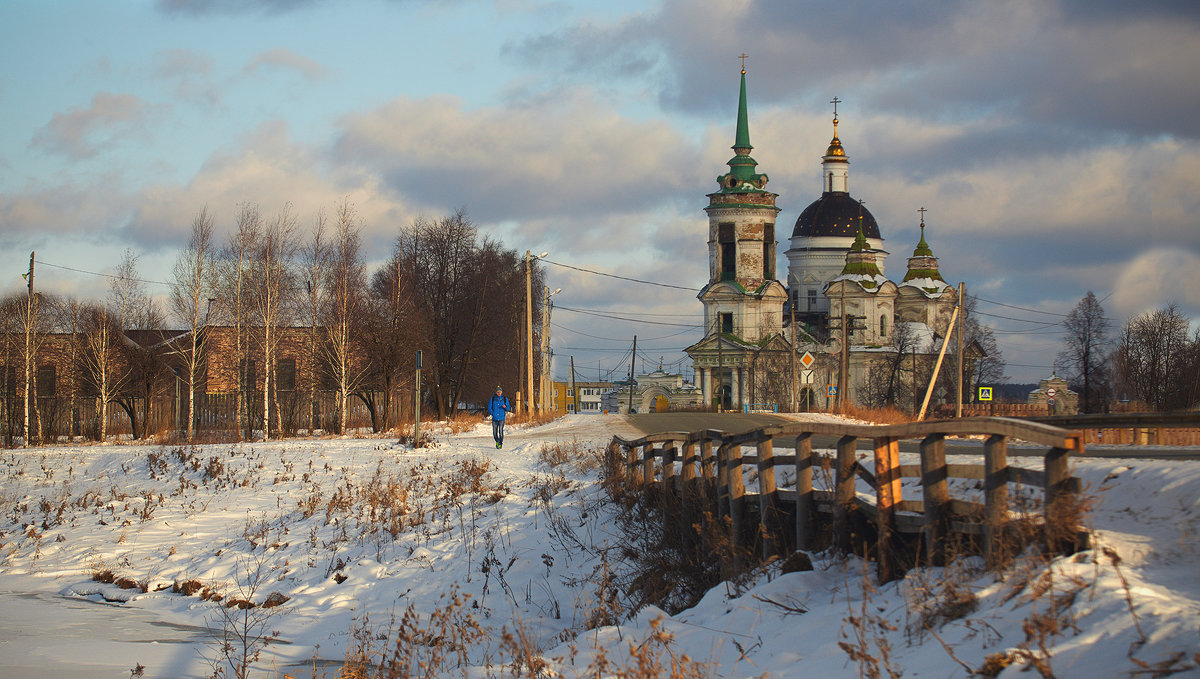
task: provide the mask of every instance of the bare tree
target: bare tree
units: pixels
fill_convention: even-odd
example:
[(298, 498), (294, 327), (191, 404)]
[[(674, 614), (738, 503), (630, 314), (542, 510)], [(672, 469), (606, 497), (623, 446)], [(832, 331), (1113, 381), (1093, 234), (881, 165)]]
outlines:
[(173, 272), (170, 293), (171, 306), (175, 314), (184, 324), (187, 331), (186, 339), (175, 342), (175, 350), (182, 358), (186, 374), (185, 379), (188, 390), (188, 419), (186, 433), (187, 442), (191, 443), (194, 437), (195, 403), (198, 376), (207, 337), (203, 330), (207, 324), (211, 303), (205, 304), (209, 294), (213, 254), (212, 250), (213, 220), (205, 206), (194, 218), (188, 246), (178, 257)]
[[(367, 388), (360, 390), (359, 394), (371, 413), (374, 427), (377, 431), (386, 429), (397, 424), (390, 420), (394, 392), (409, 381), (402, 376), (412, 374), (415, 353), (429, 333), (428, 318), (416, 302), (414, 265), (405, 255), (398, 240), (389, 261), (374, 274), (362, 319), (360, 340), (364, 351), (371, 358)], [(375, 388), (382, 392), (382, 403), (377, 409), (375, 401)]]
[(863, 403), (875, 407), (887, 405), (899, 407), (900, 404), (911, 400), (912, 381), (900, 379), (907, 363), (909, 370), (914, 370), (914, 350), (924, 349), (918, 346), (920, 338), (912, 323), (904, 322), (896, 322), (892, 329), (890, 351), (881, 353), (880, 357), (872, 361), (867, 371), (865, 384), (860, 387), (859, 394)]
[(124, 386), (128, 373), (121, 367), (118, 348), (121, 335), (120, 328), (107, 308), (101, 305), (85, 308), (82, 314), (85, 337), (82, 354), (86, 377), (90, 383), (97, 402), (98, 418), (98, 441), (107, 441), (108, 403), (113, 401)]
[[(262, 376), (263, 396), (263, 440), (270, 440), (271, 401), (277, 395), (273, 392), (276, 355), (281, 331), (287, 325), (289, 306), (294, 288), (295, 278), (292, 266), (296, 251), (295, 238), (296, 220), (290, 204), (285, 204), (263, 231), (254, 251), (255, 276), (252, 299), (255, 311), (255, 321), (260, 324), (260, 346), (264, 363)], [(282, 420), (276, 407), (277, 426), (282, 429)]]
[(1191, 358), (1195, 351), (1188, 339), (1189, 321), (1172, 303), (1167, 308), (1141, 314), (1128, 321), (1118, 341), (1115, 358), (1118, 379), (1122, 387), (1153, 409), (1159, 411), (1185, 408), (1194, 404), (1188, 382), (1196, 380), (1195, 373), (1187, 374), (1190, 367), (1194, 372), (1195, 366)]
[(149, 434), (148, 426), (152, 418), (152, 405), (154, 397), (162, 394), (168, 369), (164, 360), (167, 349), (164, 339), (164, 316), (149, 293), (137, 270), (137, 256), (127, 248), (110, 282), (110, 300), (123, 336), (112, 345), (126, 354), (123, 362), (130, 373), (122, 381), (126, 388), (116, 394), (117, 402), (128, 415), (133, 438), (139, 439)]
[[(487, 239), (480, 240), (465, 211), (461, 210), (452, 216), (435, 221), (418, 219), (399, 236), (398, 243), (402, 256), (413, 264), (418, 304), (429, 321), (429, 338), (423, 345), (428, 349), (429, 387), (440, 417), (444, 417), (465, 399), (485, 400), (501, 376), (511, 375), (513, 339), (521, 324), (514, 323), (510, 311), (524, 292), (523, 260), (516, 254)], [(534, 268), (533, 288), (541, 289), (540, 270)], [(535, 314), (540, 309), (541, 299), (534, 298)]]
[(235, 424), (239, 437), (247, 437), (254, 425), (246, 392), (254, 390), (250, 375), (249, 342), (250, 309), (253, 255), (262, 232), (261, 216), (257, 205), (247, 203), (240, 205), (236, 228), (219, 254), (214, 271), (214, 287), (222, 320), (233, 329), (233, 362), (236, 367), (234, 383), (235, 399)]
[(1082, 413), (1104, 411), (1111, 388), (1108, 366), (1107, 355), (1111, 349), (1109, 337), (1111, 322), (1105, 317), (1103, 308), (1092, 291), (1088, 291), (1063, 322), (1065, 330), (1064, 347), (1057, 357), (1055, 364), (1081, 396)]
[(365, 370), (355, 351), (353, 329), (362, 313), (365, 293), (365, 269), (360, 256), (359, 226), (353, 206), (346, 200), (339, 206), (329, 256), (329, 265), (326, 280), (326, 304), (323, 325), (326, 331), (325, 354), (329, 369), (337, 385), (339, 419), (338, 424), (339, 433), (345, 433), (349, 396), (357, 389)]
[(317, 398), (319, 361), (318, 356), (319, 333), (318, 328), (319, 318), (324, 298), (324, 281), (328, 260), (328, 245), (325, 241), (326, 215), (320, 210), (314, 218), (310, 238), (302, 249), (300, 255), (301, 262), (300, 266), (304, 279), (306, 310), (308, 329), (307, 364), (309, 398), (308, 417), (308, 427), (310, 434), (318, 428), (317, 415)]

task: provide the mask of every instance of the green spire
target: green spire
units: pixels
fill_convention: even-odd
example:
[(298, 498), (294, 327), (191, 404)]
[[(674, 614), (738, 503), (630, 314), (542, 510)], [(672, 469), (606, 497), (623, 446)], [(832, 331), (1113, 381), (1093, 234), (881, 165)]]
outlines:
[(741, 149), (754, 149), (749, 140), (748, 123), (747, 102), (746, 79), (746, 72), (743, 68), (741, 72), (740, 94), (737, 121), (737, 125), (735, 143), (733, 147), (734, 151)]
[(763, 192), (768, 179), (766, 174), (756, 173), (757, 162), (749, 154), (753, 147), (749, 142), (746, 73), (743, 67), (741, 75), (740, 91), (735, 142), (732, 148), (736, 154), (727, 162), (730, 172), (717, 178), (723, 193)]
[(913, 257), (928, 256), (933, 256), (932, 250), (926, 242), (924, 233), (925, 227), (924, 222), (922, 218), (920, 225), (921, 235), (919, 242), (913, 252)]
[(859, 220), (859, 225), (855, 240), (851, 247), (851, 252), (864, 252), (870, 250), (869, 244), (865, 238), (862, 229), (862, 217), (860, 213)]

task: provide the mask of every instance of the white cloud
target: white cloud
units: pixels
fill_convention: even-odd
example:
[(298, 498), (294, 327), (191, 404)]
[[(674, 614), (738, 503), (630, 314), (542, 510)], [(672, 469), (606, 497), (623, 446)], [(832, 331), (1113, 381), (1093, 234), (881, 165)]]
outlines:
[(262, 68), (274, 68), (294, 71), (310, 82), (317, 82), (326, 76), (326, 70), (323, 65), (311, 59), (284, 48), (275, 48), (255, 55), (246, 65), (243, 70), (247, 75), (256, 75)]
[(1162, 308), (1171, 303), (1178, 304), (1182, 313), (1193, 318), (1200, 316), (1200, 251), (1179, 249), (1155, 249), (1141, 253), (1116, 273), (1113, 289), (1112, 305), (1118, 317), (1125, 318), (1151, 310)]
[(92, 157), (101, 149), (127, 138), (144, 134), (145, 125), (153, 110), (152, 106), (133, 94), (100, 92), (93, 96), (90, 105), (84, 108), (73, 108), (65, 113), (56, 113), (48, 123), (36, 132), (32, 141), (34, 146), (51, 153), (61, 154), (73, 160), (78, 160)]

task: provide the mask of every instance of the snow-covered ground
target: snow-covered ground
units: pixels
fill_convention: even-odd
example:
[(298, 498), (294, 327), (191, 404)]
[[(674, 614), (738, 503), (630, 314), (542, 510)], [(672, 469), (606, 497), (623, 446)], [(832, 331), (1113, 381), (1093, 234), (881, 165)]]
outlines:
[[(2, 451), (0, 459), (0, 677), (131, 677), (205, 677), (227, 655), (214, 640), (243, 622), (260, 626), (231, 639), (273, 637), (250, 671), (251, 677), (335, 677), (348, 649), (366, 641), (375, 652), (387, 652), (408, 611), (418, 614), (419, 629), (455, 624), (467, 614), (480, 625), (457, 645), (473, 676), (505, 676), (506, 634), (525, 638), (561, 676), (599, 676), (586, 670), (601, 651), (609, 660), (608, 677), (629, 660), (631, 643), (666, 663), (686, 655), (706, 677), (868, 676), (876, 668), (881, 676), (958, 677), (984, 666), (989, 654), (1000, 676), (1018, 676), (1033, 663), (1059, 677), (1200, 676), (1200, 462), (1097, 460), (1074, 461), (1074, 469), (1097, 504), (1088, 517), (1097, 549), (1049, 563), (1030, 560), (1002, 573), (985, 573), (975, 558), (946, 569), (918, 569), (900, 581), (878, 587), (871, 567), (854, 558), (813, 554), (814, 570), (784, 575), (770, 567), (747, 582), (715, 588), (696, 606), (673, 616), (649, 607), (611, 626), (592, 626), (614, 604), (604, 596), (607, 571), (624, 569), (620, 548), (629, 545), (599, 485), (594, 453), (613, 433), (634, 434), (618, 416), (571, 416), (532, 430), (510, 429), (504, 450), (494, 449), (488, 424), (462, 434), (441, 433), (437, 447), (415, 452), (384, 439), (295, 440), (182, 448), (123, 445)], [(274, 608), (228, 608), (230, 598), (284, 602)], [(543, 450), (560, 443), (565, 457)]]

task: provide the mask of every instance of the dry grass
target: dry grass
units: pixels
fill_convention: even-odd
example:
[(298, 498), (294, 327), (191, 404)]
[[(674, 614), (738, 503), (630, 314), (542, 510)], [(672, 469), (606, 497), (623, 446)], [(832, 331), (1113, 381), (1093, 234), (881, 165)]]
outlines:
[(860, 407), (852, 404), (845, 404), (836, 412), (846, 417), (876, 424), (901, 424), (915, 421), (915, 416), (893, 407), (873, 408)]

